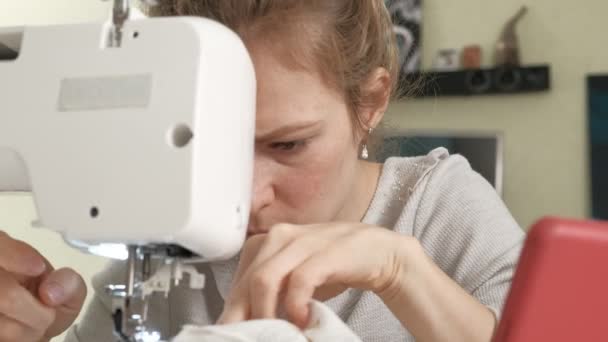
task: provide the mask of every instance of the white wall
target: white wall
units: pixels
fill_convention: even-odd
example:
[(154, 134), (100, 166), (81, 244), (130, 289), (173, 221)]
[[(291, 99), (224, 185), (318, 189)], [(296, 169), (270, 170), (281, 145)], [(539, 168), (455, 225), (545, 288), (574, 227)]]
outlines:
[(552, 68), (552, 91), (543, 94), (460, 98), (443, 98), (401, 101), (392, 105), (387, 114), (391, 126), (415, 129), (441, 129), (493, 131), (503, 131), (505, 139), (504, 199), (521, 225), (527, 227), (539, 217), (549, 214), (578, 217), (586, 217), (590, 206), (588, 199), (586, 109), (585, 75), (594, 72), (608, 72), (608, 54), (606, 14), (608, 10), (608, 0), (543, 0), (511, 1), (464, 0), (454, 1), (424, 0), (423, 50), (425, 67), (429, 68), (434, 54), (439, 48), (460, 47), (472, 43), (479, 43), (484, 47), (485, 61), (489, 64), (491, 60), (491, 50), (506, 19), (515, 13), (521, 4), (528, 4), (529, 10), (518, 28), (524, 63), (549, 63)]
[(107, 19), (107, 15), (111, 8), (111, 1), (93, 0), (0, 0), (0, 27), (5, 26), (38, 25), (81, 22), (94, 20), (98, 21)]

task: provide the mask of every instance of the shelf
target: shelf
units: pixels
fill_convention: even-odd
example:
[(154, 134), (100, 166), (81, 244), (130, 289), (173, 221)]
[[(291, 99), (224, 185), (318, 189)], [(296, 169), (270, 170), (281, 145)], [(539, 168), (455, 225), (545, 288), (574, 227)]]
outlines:
[(551, 81), (549, 65), (532, 65), (534, 66), (489, 68), (451, 71), (425, 72), (411, 73), (401, 77), (401, 82), (408, 82), (405, 84), (420, 84), (411, 96), (419, 98), (423, 97), (488, 95), (499, 94), (516, 94), (549, 91)]

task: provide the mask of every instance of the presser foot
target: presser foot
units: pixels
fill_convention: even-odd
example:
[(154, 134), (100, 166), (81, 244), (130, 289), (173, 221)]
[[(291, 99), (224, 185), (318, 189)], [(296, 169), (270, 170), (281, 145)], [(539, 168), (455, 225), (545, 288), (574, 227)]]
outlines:
[[(162, 292), (166, 298), (172, 287), (178, 286), (187, 273), (189, 281), (188, 286), (193, 289), (203, 289), (205, 284), (205, 276), (197, 271), (195, 267), (189, 264), (194, 260), (189, 254), (175, 254), (174, 246), (159, 245), (157, 246), (128, 246), (128, 253), (126, 279), (125, 284), (111, 285), (106, 286), (106, 290), (112, 298), (112, 319), (114, 326), (114, 333), (119, 342), (159, 342), (163, 339), (160, 332), (151, 328), (147, 325), (148, 303), (150, 296), (156, 292)], [(153, 272), (152, 258), (158, 265)]]

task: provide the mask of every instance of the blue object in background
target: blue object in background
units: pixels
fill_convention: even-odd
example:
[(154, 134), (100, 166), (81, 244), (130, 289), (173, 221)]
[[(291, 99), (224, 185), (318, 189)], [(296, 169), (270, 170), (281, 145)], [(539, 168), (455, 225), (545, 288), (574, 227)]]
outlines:
[(608, 75), (594, 75), (587, 78), (588, 103), (589, 140), (591, 184), (592, 208), (592, 217), (598, 219), (608, 219)]

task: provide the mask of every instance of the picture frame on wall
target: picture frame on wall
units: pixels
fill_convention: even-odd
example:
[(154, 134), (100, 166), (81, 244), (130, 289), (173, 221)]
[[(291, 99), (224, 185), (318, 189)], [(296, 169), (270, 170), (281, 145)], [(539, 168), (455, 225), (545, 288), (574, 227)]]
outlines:
[(608, 220), (608, 176), (608, 135), (608, 74), (602, 75), (590, 75), (587, 79), (588, 113), (588, 125), (589, 159), (591, 203), (591, 216), (596, 219), (601, 219)]
[(399, 59), (401, 75), (413, 72), (421, 71), (421, 50), (422, 4), (422, 0), (384, 0), (392, 20), (397, 42), (399, 49)]

